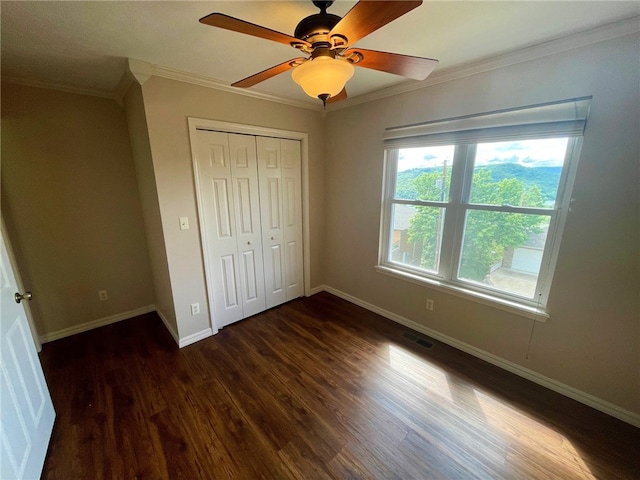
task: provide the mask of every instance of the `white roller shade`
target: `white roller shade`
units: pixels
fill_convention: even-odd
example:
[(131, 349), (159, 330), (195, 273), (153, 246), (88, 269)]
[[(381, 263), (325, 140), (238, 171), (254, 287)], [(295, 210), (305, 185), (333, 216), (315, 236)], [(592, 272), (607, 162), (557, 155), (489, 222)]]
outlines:
[(387, 128), (383, 137), (385, 147), (403, 147), (432, 145), (477, 143), (491, 141), (504, 141), (512, 139), (542, 138), (549, 137), (571, 137), (583, 135), (592, 97), (583, 97), (575, 99), (453, 118), (413, 125)]

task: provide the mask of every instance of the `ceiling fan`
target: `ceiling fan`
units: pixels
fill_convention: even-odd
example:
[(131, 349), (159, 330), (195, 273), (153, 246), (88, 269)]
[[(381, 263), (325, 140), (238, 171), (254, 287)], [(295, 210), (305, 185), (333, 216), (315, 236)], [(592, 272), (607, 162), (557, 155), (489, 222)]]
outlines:
[(201, 23), (289, 45), (301, 51), (308, 56), (295, 58), (233, 83), (233, 87), (248, 88), (291, 69), (293, 80), (300, 85), (309, 96), (320, 99), (324, 105), (347, 98), (345, 85), (354, 73), (353, 65), (403, 76), (417, 80), (423, 80), (434, 70), (438, 60), (353, 47), (356, 42), (422, 4), (422, 0), (402, 1), (360, 0), (343, 18), (327, 12), (333, 1), (312, 1), (321, 11), (300, 20), (292, 36), (220, 13), (213, 13), (200, 19)]

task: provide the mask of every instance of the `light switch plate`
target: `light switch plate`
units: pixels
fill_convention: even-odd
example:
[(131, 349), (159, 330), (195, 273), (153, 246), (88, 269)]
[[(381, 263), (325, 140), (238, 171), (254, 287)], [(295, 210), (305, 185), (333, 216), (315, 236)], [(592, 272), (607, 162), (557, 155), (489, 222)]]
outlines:
[(183, 230), (188, 230), (189, 228), (189, 222), (188, 217), (181, 217), (179, 218), (180, 224), (180, 229)]

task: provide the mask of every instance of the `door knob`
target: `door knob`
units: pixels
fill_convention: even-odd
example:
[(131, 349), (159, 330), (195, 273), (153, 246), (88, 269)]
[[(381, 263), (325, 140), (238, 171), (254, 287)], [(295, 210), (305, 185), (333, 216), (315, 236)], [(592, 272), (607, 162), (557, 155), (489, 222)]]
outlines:
[(21, 303), (22, 300), (26, 300), (29, 301), (31, 300), (33, 296), (31, 292), (27, 291), (23, 294), (19, 294), (21, 293), (16, 292), (14, 296), (16, 303)]

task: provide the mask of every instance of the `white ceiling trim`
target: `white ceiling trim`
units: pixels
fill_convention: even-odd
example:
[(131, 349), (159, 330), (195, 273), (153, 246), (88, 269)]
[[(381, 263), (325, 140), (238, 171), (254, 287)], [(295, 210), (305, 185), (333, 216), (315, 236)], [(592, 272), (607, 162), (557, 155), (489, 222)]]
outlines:
[(284, 98), (252, 90), (233, 87), (226, 83), (207, 77), (193, 74), (158, 65), (153, 65), (153, 75), (160, 77), (188, 83), (245, 96), (307, 109), (321, 111), (322, 108), (314, 104)]
[[(574, 49), (640, 32), (640, 15), (627, 19), (498, 56), (435, 72), (423, 82), (407, 82), (384, 89), (350, 98), (329, 106), (327, 110), (332, 111), (417, 90), (438, 84), (541, 58)], [(137, 64), (144, 64), (146, 71), (156, 76), (259, 99), (316, 111), (323, 111), (319, 105), (284, 98), (248, 89), (240, 89), (215, 79), (182, 71), (159, 65), (152, 65), (142, 61), (133, 61)], [(112, 99), (120, 103), (131, 83), (129, 72), (125, 72), (122, 80), (113, 91), (22, 77), (2, 75), (3, 82)]]
[(114, 91), (114, 98), (119, 105), (124, 106), (124, 99), (130, 87), (134, 83), (134, 79), (128, 70), (123, 75), (118, 85)]
[(116, 95), (114, 91), (100, 89), (88, 87), (83, 87), (75, 85), (23, 77), (6, 75), (2, 75), (1, 79), (3, 83), (16, 84), (65, 92), (111, 99), (116, 100)]

